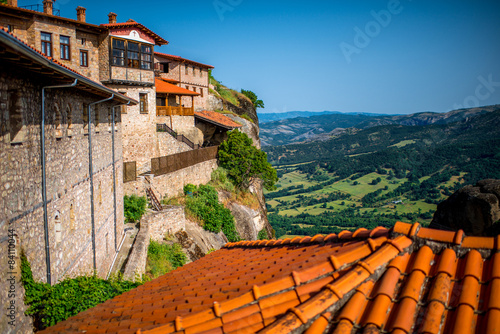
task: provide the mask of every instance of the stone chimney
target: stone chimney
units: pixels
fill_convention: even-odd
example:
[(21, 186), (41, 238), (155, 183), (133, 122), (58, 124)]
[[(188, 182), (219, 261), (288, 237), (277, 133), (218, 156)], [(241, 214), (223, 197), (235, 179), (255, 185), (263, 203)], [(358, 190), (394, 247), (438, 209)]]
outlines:
[(108, 15), (109, 21), (110, 24), (117, 23), (117, 14), (112, 12), (111, 11)]
[(44, 13), (51, 15), (53, 15), (53, 0), (43, 0), (43, 9)]
[(12, 7), (17, 7), (17, 0), (7, 0), (7, 5), (14, 6)]
[(86, 8), (79, 6), (76, 8), (77, 14), (77, 20), (81, 22), (86, 22)]

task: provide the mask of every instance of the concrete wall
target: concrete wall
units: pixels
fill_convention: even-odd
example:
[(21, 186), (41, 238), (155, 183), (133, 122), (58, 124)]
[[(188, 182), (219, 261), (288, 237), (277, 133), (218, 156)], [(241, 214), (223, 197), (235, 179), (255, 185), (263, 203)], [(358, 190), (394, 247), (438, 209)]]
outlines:
[[(86, 104), (100, 98), (72, 88), (48, 90), (46, 96), (46, 162), (49, 238), (52, 279), (53, 284), (64, 277), (93, 272), (93, 259), (91, 241), (90, 191), (88, 137), (83, 126), (83, 111)], [(41, 184), (40, 113), (42, 84), (55, 84), (51, 79), (43, 83), (18, 70), (14, 74), (12, 69), (0, 65), (0, 111), (2, 127), (0, 145), (0, 225), (13, 227), (22, 247), (31, 263), (35, 279), (46, 281), (45, 249)], [(115, 150), (116, 154), (114, 164), (116, 172), (117, 229), (116, 236), (114, 231), (112, 138), (111, 128), (101, 123), (98, 134), (92, 121), (93, 145), (94, 189), (97, 273), (102, 277), (106, 275), (115, 254), (115, 237), (118, 244), (123, 233), (123, 193), (121, 184), (123, 167), (121, 137), (120, 114), (117, 119)], [(102, 121), (107, 118), (110, 104), (99, 106), (98, 111)], [(12, 133), (14, 115), (18, 115), (22, 126)], [(56, 120), (58, 112), (61, 120), (59, 127)], [(72, 125), (68, 125), (68, 115), (71, 115)]]

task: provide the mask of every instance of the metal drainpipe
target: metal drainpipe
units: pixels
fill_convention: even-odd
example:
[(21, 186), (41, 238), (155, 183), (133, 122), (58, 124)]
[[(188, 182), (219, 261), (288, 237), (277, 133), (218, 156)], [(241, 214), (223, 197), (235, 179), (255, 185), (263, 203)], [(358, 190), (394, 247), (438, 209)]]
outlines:
[(44, 229), (46, 260), (47, 283), (51, 284), (50, 252), (49, 237), (48, 218), (47, 197), (46, 174), (46, 168), (45, 145), (45, 89), (67, 88), (76, 86), (78, 79), (76, 79), (73, 83), (68, 85), (50, 86), (42, 87), (42, 101), (41, 124), (41, 151), (42, 173), (42, 197), (44, 217)]
[[(112, 154), (113, 176), (113, 183), (114, 215), (114, 232), (115, 238), (114, 242), (115, 246), (115, 254), (117, 251), (117, 218), (116, 191), (116, 182), (115, 161), (115, 108), (117, 107), (113, 107), (112, 118)], [(130, 104), (130, 100), (126, 105), (128, 106)]]
[(91, 119), (91, 106), (105, 102), (113, 99), (115, 94), (112, 94), (110, 98), (105, 99), (90, 103), (88, 106), (88, 122), (89, 144), (89, 164), (90, 186), (91, 213), (92, 237), (93, 263), (94, 271), (97, 274), (96, 258), (95, 239), (95, 229), (94, 206), (94, 197), (93, 174), (92, 149), (92, 142)]

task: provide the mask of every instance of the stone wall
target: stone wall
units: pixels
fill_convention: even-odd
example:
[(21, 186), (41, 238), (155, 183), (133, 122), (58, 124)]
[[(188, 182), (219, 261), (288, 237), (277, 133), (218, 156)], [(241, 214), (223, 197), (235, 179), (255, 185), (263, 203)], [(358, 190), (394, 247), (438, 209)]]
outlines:
[(123, 158), (125, 162), (137, 161), (137, 173), (140, 174), (151, 170), (150, 160), (154, 157), (158, 157), (159, 153), (155, 144), (157, 142), (156, 121), (156, 95), (154, 87), (123, 86), (115, 85), (108, 85), (114, 89), (125, 94), (126, 96), (139, 101), (139, 93), (147, 94), (147, 113), (140, 113), (140, 105), (129, 106), (124, 109), (127, 112), (121, 115), (123, 131), (122, 137), (123, 149)]
[(205, 184), (210, 181), (212, 171), (218, 167), (217, 160), (215, 159), (196, 164), (190, 167), (179, 170), (175, 172), (164, 175), (153, 177), (152, 183), (155, 191), (161, 198), (177, 196), (183, 194), (183, 187), (188, 183), (196, 185)]
[(186, 225), (186, 221), (184, 211), (184, 207), (178, 206), (169, 206), (160, 212), (152, 212), (146, 215), (141, 219), (140, 226), (140, 230), (136, 237), (132, 250), (124, 270), (124, 279), (134, 281), (137, 277), (141, 277), (145, 272), (148, 248), (151, 240), (159, 242), (163, 240), (167, 234), (172, 235), (185, 229)]
[[(46, 92), (46, 161), (49, 237), (52, 276), (53, 284), (65, 276), (92, 271), (90, 208), (90, 189), (88, 139), (83, 122), (83, 106), (97, 98), (75, 89), (51, 89)], [(35, 279), (45, 280), (45, 251), (41, 189), (40, 123), (40, 86), (33, 85), (29, 77), (18, 74), (12, 76), (9, 69), (1, 68), (1, 104), (2, 124), (7, 125), (2, 133), (0, 167), (2, 174), (0, 181), (2, 214), (1, 221), (15, 226), (16, 232), (32, 266)], [(117, 208), (117, 241), (121, 237), (123, 228), (122, 171), (122, 155), (120, 118), (118, 114), (115, 138), (115, 158), (113, 162), (111, 129), (102, 123), (97, 134), (92, 110), (93, 155), (96, 250), (99, 275), (105, 276), (115, 253), (114, 213), (113, 206), (113, 163), (116, 170)], [(110, 110), (106, 105), (99, 105), (97, 112), (102, 121)], [(21, 122), (17, 128), (13, 121), (20, 117)]]
[[(164, 175), (159, 176), (149, 175), (152, 184), (147, 183), (147, 186), (151, 186), (158, 199), (159, 199), (177, 196), (182, 194), (184, 186), (189, 183), (196, 185), (208, 183), (211, 179), (211, 174), (213, 170), (217, 169), (218, 165), (216, 159), (207, 161)], [(124, 194), (129, 195), (135, 194), (139, 196), (146, 196), (145, 190), (144, 177), (139, 176), (136, 181), (128, 182), (123, 184), (123, 188)]]
[(158, 139), (158, 148), (159, 156), (166, 156), (191, 150), (191, 148), (186, 144), (177, 140), (173, 136), (168, 133), (164, 132), (157, 133)]
[[(208, 68), (199, 66), (193, 63), (186, 62), (182, 63), (177, 60), (169, 59), (165, 58), (160, 55), (155, 55), (155, 63), (162, 62), (169, 62), (169, 68), (168, 73), (158, 72), (159, 76), (162, 78), (175, 80), (179, 81), (178, 86), (199, 93), (200, 95), (194, 97), (194, 106), (195, 110), (206, 110), (208, 105), (207, 101), (209, 94), (208, 86), (209, 82)], [(180, 103), (186, 107), (192, 107), (192, 101), (190, 96), (181, 97)]]
[(169, 127), (175, 131), (177, 131), (180, 129), (186, 129), (193, 128), (195, 123), (194, 116), (158, 116), (157, 119), (157, 123), (160, 124), (165, 124)]
[[(93, 262), (89, 160), (89, 132), (85, 112), (87, 104), (102, 98), (75, 88), (47, 89), (45, 104), (46, 108), (45, 139), (48, 231), (51, 278), (52, 284), (63, 279), (84, 273), (89, 274), (94, 271)], [(32, 267), (34, 279), (45, 282), (47, 277), (46, 246), (45, 240), (40, 137), (41, 93), (42, 86), (56, 84), (52, 78), (41, 79), (21, 70), (12, 68), (2, 63), (0, 68), (0, 247), (5, 250), (10, 230), (17, 240), (19, 249), (23, 249)], [(94, 206), (96, 270), (99, 277), (106, 277), (123, 234), (123, 206), (122, 173), (123, 169), (120, 115), (116, 115), (115, 144), (115, 159), (112, 154), (112, 130), (107, 121), (110, 115), (112, 102), (98, 105), (90, 111), (93, 164)], [(23, 304), (22, 289), (18, 289), (15, 300), (18, 306)], [(8, 273), (6, 256), (0, 265), (0, 273)], [(0, 283), (0, 295), (9, 290), (3, 279)], [(116, 187), (116, 216), (114, 209), (113, 187)], [(17, 266), (20, 262), (19, 251), (14, 258)], [(113, 167), (116, 173), (116, 183), (113, 179)], [(97, 123), (96, 116), (101, 120)]]

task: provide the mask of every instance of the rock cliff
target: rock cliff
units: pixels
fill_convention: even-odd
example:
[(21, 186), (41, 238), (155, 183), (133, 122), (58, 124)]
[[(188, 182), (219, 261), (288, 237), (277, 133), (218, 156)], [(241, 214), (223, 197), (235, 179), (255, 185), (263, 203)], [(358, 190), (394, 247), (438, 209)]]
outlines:
[(495, 236), (500, 234), (500, 180), (487, 179), (478, 182), (475, 186), (469, 185), (457, 191), (446, 200), (438, 205), (430, 226), (432, 228), (442, 228), (454, 230), (462, 229), (467, 235), (484, 236)]

